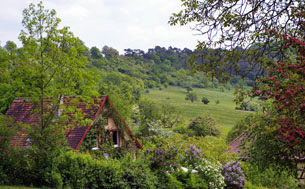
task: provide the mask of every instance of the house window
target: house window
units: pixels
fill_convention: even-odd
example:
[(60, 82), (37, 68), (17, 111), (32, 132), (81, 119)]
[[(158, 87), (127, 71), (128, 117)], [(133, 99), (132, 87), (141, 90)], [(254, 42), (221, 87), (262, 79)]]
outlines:
[(114, 147), (119, 147), (119, 136), (118, 131), (113, 131), (113, 135), (112, 135)]
[(93, 150), (99, 150), (100, 148), (100, 144), (101, 140), (100, 131), (98, 130), (96, 130), (94, 134), (95, 134), (95, 138), (96, 146), (91, 149)]

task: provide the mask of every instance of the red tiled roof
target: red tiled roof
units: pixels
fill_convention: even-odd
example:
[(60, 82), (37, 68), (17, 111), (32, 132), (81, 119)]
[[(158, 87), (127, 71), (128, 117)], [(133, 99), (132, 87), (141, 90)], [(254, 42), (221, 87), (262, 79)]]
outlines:
[(246, 137), (246, 133), (243, 133), (240, 135), (232, 141), (232, 142), (228, 145), (233, 148), (228, 152), (235, 153), (237, 153), (238, 154), (242, 152), (241, 147), (243, 145), (242, 140), (246, 139), (247, 135)]
[[(38, 115), (33, 112), (35, 108), (34, 104), (30, 102), (26, 99), (20, 98), (16, 98), (13, 102), (11, 106), (6, 113), (7, 116), (13, 117), (16, 123), (22, 123), (33, 126), (33, 125), (37, 125), (40, 123)], [(90, 119), (94, 122), (102, 109), (108, 98), (107, 96), (102, 96), (98, 98), (95, 98), (93, 103), (89, 104), (83, 103), (80, 99), (79, 103), (74, 103), (73, 101), (77, 97), (64, 97), (63, 103), (67, 106), (75, 106), (80, 109), (83, 114), (85, 114), (85, 119)], [(88, 126), (76, 126), (72, 129), (67, 130), (65, 134), (67, 141), (68, 145), (72, 148), (78, 150), (81, 144), (82, 143), (91, 127), (90, 125)], [(12, 137), (11, 145), (16, 146), (23, 148), (28, 147), (26, 140), (27, 134), (20, 129), (17, 133), (18, 134)], [(134, 140), (138, 148), (142, 149), (142, 147), (135, 136), (132, 133), (125, 121), (121, 118), (125, 127), (126, 127), (130, 135)], [(115, 112), (119, 114), (115, 108)], [(112, 103), (110, 104), (114, 107)]]
[(39, 120), (38, 116), (33, 113), (34, 107), (34, 105), (26, 100), (24, 99), (18, 98), (16, 99), (15, 99), (9, 109), (7, 110), (6, 115), (14, 118), (15, 121), (19, 123), (29, 124), (33, 124), (34, 123), (39, 124)]
[[(40, 123), (39, 118), (37, 114), (33, 113), (34, 108), (34, 104), (25, 99), (18, 98), (14, 100), (12, 104), (6, 113), (7, 116), (13, 117), (16, 123), (22, 123), (33, 126)], [(100, 110), (107, 100), (107, 96), (103, 96), (99, 98), (95, 98), (93, 104), (87, 105), (81, 102), (78, 104), (74, 104), (70, 102), (76, 97), (65, 97), (63, 101), (65, 105), (70, 106), (75, 106), (80, 109), (82, 113), (86, 114), (85, 118), (94, 121)], [(72, 148), (76, 149), (80, 144), (90, 128), (90, 126), (76, 126), (72, 129), (68, 130), (65, 134), (68, 144)], [(26, 133), (21, 130), (14, 136), (10, 144), (14, 146), (18, 146), (23, 148), (27, 146), (27, 142), (25, 141)]]

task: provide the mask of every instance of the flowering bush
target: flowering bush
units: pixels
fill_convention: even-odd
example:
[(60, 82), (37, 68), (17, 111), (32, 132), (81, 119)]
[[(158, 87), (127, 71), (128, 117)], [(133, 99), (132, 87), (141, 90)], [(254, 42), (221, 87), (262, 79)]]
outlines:
[(224, 178), (221, 173), (221, 166), (218, 164), (214, 164), (207, 160), (203, 158), (202, 159), (202, 154), (201, 150), (197, 148), (193, 145), (189, 145), (188, 149), (184, 151), (185, 153), (183, 157), (182, 158), (182, 165), (186, 167), (188, 167), (198, 172), (199, 176), (199, 178), (203, 180), (207, 184), (209, 188), (223, 188), (225, 184), (224, 183)]
[(151, 166), (149, 167), (153, 170), (161, 171), (163, 173), (169, 173), (169, 174), (174, 171), (180, 166), (178, 162), (179, 162), (178, 157), (178, 150), (175, 146), (171, 146), (162, 144), (159, 144), (156, 149), (153, 150), (147, 149), (145, 151), (143, 160)]
[(280, 173), (285, 169), (293, 174), (297, 174), (297, 168), (296, 159), (303, 156), (305, 147), (305, 127), (304, 123), (305, 115), (305, 45), (304, 37), (305, 21), (305, 15), (303, 11), (302, 15), (298, 15), (299, 19), (299, 30), (295, 31), (300, 34), (290, 36), (284, 33), (280, 33), (276, 28), (265, 31), (265, 35), (269, 36), (271, 41), (277, 41), (276, 43), (282, 53), (275, 59), (270, 59), (265, 61), (266, 67), (266, 73), (255, 88), (250, 96), (254, 97), (258, 97), (267, 101), (267, 106), (263, 106), (263, 115), (252, 124), (252, 127), (247, 130), (247, 150), (246, 155), (251, 163), (259, 167), (259, 169), (264, 170), (272, 165)]
[(240, 188), (244, 188), (243, 187), (245, 184), (245, 177), (242, 171), (240, 166), (241, 166), (240, 162), (234, 161), (229, 161), (224, 167), (223, 165), (223, 169), (222, 173), (225, 179), (225, 182), (228, 188), (232, 187), (233, 186)]
[[(277, 139), (287, 143), (288, 147), (293, 147), (297, 145), (304, 145), (305, 133), (304, 123), (305, 113), (305, 61), (305, 41), (294, 37), (279, 33), (275, 29), (270, 31), (266, 31), (266, 35), (270, 35), (272, 37), (281, 39), (283, 44), (282, 48), (287, 54), (293, 52), (293, 56), (288, 57), (280, 62), (275, 62), (267, 68), (268, 75), (260, 81), (264, 84), (259, 88), (254, 90), (253, 96), (258, 96), (264, 99), (271, 99), (275, 110), (274, 115), (278, 121), (279, 126)], [(305, 22), (303, 23), (302, 27), (305, 28)]]
[(152, 120), (154, 121), (149, 121), (147, 124), (147, 126), (148, 130), (151, 135), (160, 136), (165, 137), (163, 138), (168, 138), (168, 137), (173, 135), (173, 132), (172, 131), (168, 131), (162, 127), (162, 123), (161, 120)]
[(221, 173), (221, 165), (219, 164), (215, 164), (203, 158), (199, 163), (195, 170), (197, 170), (201, 178), (208, 184), (208, 188), (219, 189), (225, 188), (224, 187), (225, 185), (224, 178)]
[(196, 167), (199, 161), (201, 160), (202, 156), (201, 150), (196, 148), (197, 147), (193, 145), (189, 145), (189, 149), (185, 150), (185, 154), (186, 155), (182, 156), (182, 160), (183, 166), (189, 167), (187, 166)]

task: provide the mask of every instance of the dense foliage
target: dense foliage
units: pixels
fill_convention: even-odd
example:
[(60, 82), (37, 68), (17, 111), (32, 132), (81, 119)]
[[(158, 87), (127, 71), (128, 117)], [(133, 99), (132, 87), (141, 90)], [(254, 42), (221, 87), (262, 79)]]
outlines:
[(234, 188), (235, 187), (243, 188), (243, 187), (245, 184), (245, 176), (242, 171), (241, 167), (241, 163), (239, 162), (230, 161), (225, 165), (223, 166), (223, 170), (222, 172), (225, 178), (225, 182), (228, 188), (230, 187)]
[[(299, 0), (293, 1), (272, 0), (268, 1), (251, 1), (229, 0), (221, 1), (217, 0), (205, 1), (182, 0), (182, 10), (172, 15), (170, 19), (170, 25), (183, 25), (195, 23), (195, 30), (205, 37), (205, 41), (199, 42), (191, 63), (194, 69), (204, 71), (220, 77), (224, 74), (224, 79), (244, 71), (245, 77), (248, 71), (252, 71), (258, 79), (254, 84), (254, 96), (259, 96), (261, 100), (272, 103), (266, 107), (262, 107), (263, 114), (256, 116), (245, 123), (239, 123), (230, 134), (228, 141), (242, 132), (247, 132), (246, 156), (251, 163), (263, 170), (271, 166), (280, 172), (284, 169), (292, 171), (296, 177), (296, 165), (304, 155), (304, 99), (304, 31), (305, 25), (304, 2)], [(238, 110), (256, 110), (243, 101), (246, 95), (245, 91), (241, 90), (237, 94)], [(208, 49), (215, 45), (218, 49), (213, 52), (219, 52), (214, 54)], [(221, 50), (221, 47), (226, 47), (226, 50)], [(227, 70), (231, 70), (227, 76)]]
[[(201, 101), (203, 102), (201, 103), (208, 104), (210, 102), (207, 97), (202, 97)], [(219, 102), (219, 101), (218, 100), (218, 102)]]
[(199, 116), (192, 120), (188, 127), (189, 131), (190, 130), (189, 134), (192, 136), (203, 136), (203, 137), (208, 135), (213, 136), (219, 136), (220, 134), (220, 132), (216, 126), (215, 120), (212, 117), (208, 116)]
[(268, 113), (256, 121), (248, 132), (248, 137), (252, 139), (252, 142), (249, 146), (249, 152), (248, 154), (252, 162), (262, 168), (274, 164), (283, 169), (287, 169), (291, 171), (296, 175), (297, 164), (300, 158), (302, 158), (304, 154), (305, 141), (304, 108), (305, 99), (304, 86), (304, 69), (304, 43), (303, 41), (293, 37), (289, 37), (285, 34), (279, 34), (275, 30), (265, 32), (269, 35), (282, 39), (283, 45), (283, 49), (287, 52), (293, 52), (293, 57), (285, 59), (281, 62), (275, 62), (268, 68), (268, 76), (261, 79), (262, 85), (252, 93), (255, 96), (259, 96), (272, 102), (269, 109)]
[(247, 131), (255, 122), (255, 115), (249, 115), (243, 119), (238, 121), (232, 128), (229, 132), (226, 138), (227, 143), (229, 143), (239, 136)]
[(15, 184), (24, 185), (45, 186), (57, 188), (67, 187), (78, 188), (114, 188), (118, 187), (129, 188), (153, 188), (157, 181), (156, 176), (153, 175), (146, 165), (138, 161), (133, 161), (131, 157), (127, 157), (122, 162), (114, 159), (110, 160), (98, 160), (94, 159), (88, 154), (82, 154), (74, 152), (69, 152), (59, 151), (56, 153), (48, 154), (48, 161), (42, 162), (37, 162), (33, 153), (38, 156), (40, 152), (36, 149), (28, 149), (21, 151), (12, 151), (8, 154), (5, 162), (0, 162), (3, 167), (0, 175), (2, 183), (0, 184)]
[[(66, 27), (58, 29), (60, 21), (53, 10), (45, 10), (41, 2), (36, 6), (32, 4), (24, 12), (23, 25), (25, 29), (19, 36), (23, 46), (19, 48), (12, 42), (8, 41), (4, 47), (0, 47), (0, 111), (4, 114), (16, 97), (26, 97), (39, 108), (34, 112), (40, 115), (40, 123), (33, 127), (13, 124), (12, 120), (0, 115), (0, 184), (14, 184), (43, 187), (68, 188), (194, 188), (253, 187), (258, 186), (284, 188), (296, 188), (295, 174), (298, 158), (303, 156), (305, 134), (304, 125), (305, 98), (304, 87), (304, 32), (304, 14), (299, 11), (305, 8), (301, 1), (297, 1), (299, 9), (290, 1), (246, 2), (234, 1), (204, 1), (182, 0), (185, 9), (171, 18), (171, 24), (185, 24), (196, 21), (201, 25), (208, 23), (207, 31), (202, 34), (212, 34), (218, 28), (227, 35), (221, 35), (217, 44), (224, 45), (226, 41), (232, 41), (231, 49), (211, 48), (213, 39), (209, 38), (209, 43), (200, 43), (195, 51), (189, 49), (167, 48), (157, 46), (145, 52), (139, 49), (125, 49), (125, 55), (120, 55), (116, 49), (106, 46), (101, 49), (95, 47), (89, 48)], [(218, 88), (223, 93), (225, 89), (238, 88), (243, 90), (236, 90), (238, 109), (256, 111), (252, 104), (242, 102), (246, 95), (245, 86), (255, 86), (253, 95), (261, 98), (260, 113), (246, 117), (235, 125), (228, 135), (227, 142), (246, 132), (245, 151), (244, 156), (250, 159), (242, 167), (233, 153), (228, 155), (229, 148), (220, 133), (213, 118), (209, 116), (199, 116), (187, 122), (181, 119), (175, 108), (167, 104), (160, 105), (150, 100), (141, 97), (142, 90), (153, 88), (161, 89), (171, 85), (186, 88), (185, 99), (195, 103), (198, 99), (192, 88)], [(140, 139), (145, 150), (133, 154), (122, 148), (113, 148), (113, 144), (102, 135), (104, 145), (97, 151), (90, 151), (97, 143), (94, 127), (89, 131), (79, 152), (73, 152), (61, 145), (65, 143), (64, 134), (69, 122), (68, 116), (75, 115), (81, 125), (91, 123), (82, 115), (78, 115), (76, 109), (63, 112), (63, 117), (57, 117), (58, 110), (64, 107), (61, 102), (63, 96), (80, 96), (86, 103), (91, 96), (108, 95), (120, 113)], [(33, 145), (27, 149), (13, 149), (9, 144), (17, 126), (26, 129)], [(288, 12), (288, 26), (271, 29), (269, 24), (279, 20), (279, 26)], [(273, 11), (265, 13), (262, 8), (269, 7), (271, 2), (277, 10), (285, 10), (283, 14)], [(244, 14), (237, 11), (247, 5), (250, 12)], [(280, 48), (281, 56), (269, 49)], [(211, 102), (204, 96), (201, 100), (205, 105)], [(255, 77), (264, 75), (264, 80), (254, 81)], [(283, 29), (296, 35), (280, 34)], [(268, 22), (252, 29), (251, 25), (260, 23)], [(52, 103), (51, 107), (47, 109), (46, 103)], [(260, 33), (262, 28), (268, 29), (264, 33)], [(190, 60), (198, 64), (188, 64)], [(195, 73), (195, 69), (205, 71)], [(284, 178), (288, 178), (287, 183), (283, 182)], [(243, 47), (249, 42), (249, 48)], [(46, 102), (45, 98), (50, 98), (50, 102)], [(214, 103), (219, 105), (219, 99)], [(245, 178), (250, 181), (245, 184)], [(222, 83), (223, 79), (229, 82)], [(137, 159), (132, 158), (137, 154)]]
[(191, 100), (189, 101), (193, 102), (198, 100), (197, 94), (193, 92), (191, 92), (187, 94), (185, 98), (185, 100)]
[[(247, 73), (251, 72), (258, 76), (265, 73), (265, 61), (268, 57), (277, 58), (282, 58), (286, 56), (278, 45), (274, 45), (282, 39), (277, 38), (273, 39), (269, 36), (263, 34), (262, 31), (275, 29), (282, 33), (303, 38), (302, 28), (299, 24), (300, 18), (304, 12), (304, 2), (301, 0), (296, 0), (292, 1), (288, 0), (249, 1), (235, 0), (211, 0), (207, 1), (201, 0), (181, 0), (182, 4), (182, 10), (177, 13), (173, 13), (169, 22), (172, 25), (191, 25), (193, 29), (203, 36), (204, 41), (199, 41), (196, 50), (196, 57), (192, 63), (199, 70), (203, 70), (218, 75), (225, 75), (229, 77), (233, 74)], [(212, 54), (208, 48), (217, 46), (218, 53)], [(221, 50), (221, 48), (228, 49), (227, 51)], [(199, 56), (200, 61), (196, 61)], [(249, 64), (245, 66), (245, 61)], [(226, 75), (230, 69), (230, 74)]]
[(250, 163), (243, 163), (241, 167), (242, 167), (243, 172), (245, 175), (247, 181), (244, 187), (245, 188), (296, 188), (294, 189), (299, 188), (298, 185), (298, 181), (295, 177), (285, 170), (282, 170), (281, 174), (278, 173), (277, 169), (278, 168), (273, 166), (269, 167), (264, 170), (259, 169), (257, 166), (249, 164)]
[[(268, 35), (283, 39), (283, 48), (294, 52), (294, 56), (289, 59), (286, 59), (282, 62), (274, 62), (272, 66), (268, 70), (268, 77), (262, 79), (263, 86), (255, 91), (254, 95), (260, 96), (265, 99), (271, 99), (275, 110), (271, 115), (277, 117), (279, 126), (279, 138), (290, 146), (301, 145), (304, 143), (305, 135), (304, 118), (305, 120), (305, 92), (304, 88), (305, 78), (305, 42), (297, 38), (285, 34), (281, 35), (274, 30), (266, 33)], [(304, 28), (305, 26), (305, 22), (301, 22)]]

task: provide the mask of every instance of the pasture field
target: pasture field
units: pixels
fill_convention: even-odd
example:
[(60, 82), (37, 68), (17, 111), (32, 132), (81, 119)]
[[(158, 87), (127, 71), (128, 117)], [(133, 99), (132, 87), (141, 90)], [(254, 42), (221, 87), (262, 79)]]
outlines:
[[(175, 107), (184, 119), (189, 120), (197, 116), (202, 115), (210, 115), (216, 120), (216, 124), (222, 132), (222, 135), (226, 135), (229, 131), (234, 125), (237, 121), (250, 114), (252, 112), (246, 111), (235, 110), (235, 103), (233, 102), (234, 96), (234, 91), (233, 89), (222, 92), (218, 89), (214, 88), (210, 89), (197, 88), (193, 88), (193, 92), (197, 94), (198, 100), (194, 102), (185, 99), (187, 93), (186, 89), (178, 87), (169, 87), (161, 90), (157, 89), (152, 89), (147, 93), (143, 94), (144, 97), (151, 99), (158, 104), (168, 104)], [(201, 102), (201, 99), (203, 96), (208, 98), (210, 102), (206, 105)], [(219, 104), (215, 104), (216, 100), (219, 100)]]

